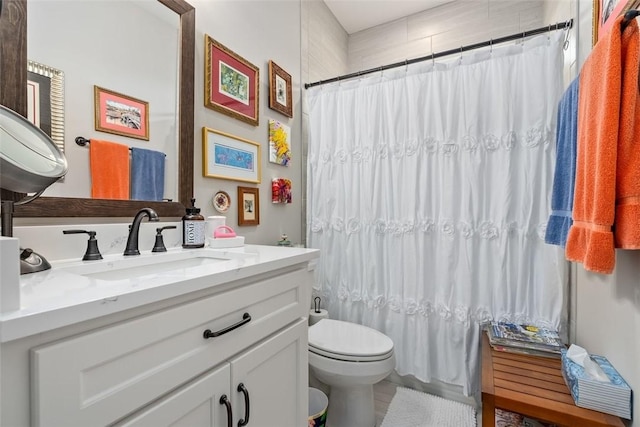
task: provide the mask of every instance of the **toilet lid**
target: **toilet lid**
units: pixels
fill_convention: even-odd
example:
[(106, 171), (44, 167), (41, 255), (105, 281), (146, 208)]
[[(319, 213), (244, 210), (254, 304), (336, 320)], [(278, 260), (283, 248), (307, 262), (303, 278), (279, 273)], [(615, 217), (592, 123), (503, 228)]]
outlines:
[(344, 360), (380, 360), (389, 357), (393, 350), (393, 341), (383, 333), (363, 325), (331, 319), (323, 319), (309, 328), (309, 347), (312, 352), (326, 356)]

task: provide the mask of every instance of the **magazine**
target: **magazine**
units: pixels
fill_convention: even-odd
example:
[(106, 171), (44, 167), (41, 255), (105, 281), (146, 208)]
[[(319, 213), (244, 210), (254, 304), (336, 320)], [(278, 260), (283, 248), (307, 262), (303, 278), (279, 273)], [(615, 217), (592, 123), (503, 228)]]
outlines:
[(561, 352), (553, 350), (540, 350), (520, 347), (510, 346), (505, 346), (498, 344), (491, 344), (492, 348), (497, 351), (502, 352), (535, 356), (539, 356), (544, 357), (560, 359), (561, 357)]
[(502, 322), (492, 322), (487, 329), (490, 342), (493, 346), (500, 345), (507, 347), (517, 347), (559, 353), (564, 346), (557, 331), (538, 327), (526, 324), (518, 324)]

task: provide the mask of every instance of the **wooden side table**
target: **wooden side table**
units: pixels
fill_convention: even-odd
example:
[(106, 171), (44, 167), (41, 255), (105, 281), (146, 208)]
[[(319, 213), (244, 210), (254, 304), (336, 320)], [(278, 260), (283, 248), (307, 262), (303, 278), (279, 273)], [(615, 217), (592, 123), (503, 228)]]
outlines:
[(619, 417), (576, 406), (562, 376), (560, 359), (542, 357), (495, 351), (491, 346), (487, 335), (483, 332), (482, 343), (482, 427), (495, 427), (495, 409), (498, 408), (562, 426), (571, 427), (588, 427), (611, 426), (625, 427), (622, 421)]

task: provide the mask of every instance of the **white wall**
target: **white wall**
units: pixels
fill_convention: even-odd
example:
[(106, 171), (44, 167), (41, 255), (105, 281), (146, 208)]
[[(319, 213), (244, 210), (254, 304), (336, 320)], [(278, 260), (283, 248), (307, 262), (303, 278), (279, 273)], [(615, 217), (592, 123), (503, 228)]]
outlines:
[[(191, 0), (191, 4), (196, 8), (195, 115), (195, 133), (194, 137), (195, 155), (194, 181), (195, 195), (203, 215), (218, 215), (211, 203), (212, 196), (219, 190), (226, 191), (232, 199), (232, 207), (226, 215), (227, 225), (231, 226), (250, 243), (267, 244), (276, 244), (281, 234), (286, 233), (292, 243), (301, 243), (301, 212), (303, 204), (302, 195), (303, 184), (302, 179), (301, 119), (302, 113), (300, 100), (301, 80), (300, 42), (301, 26), (301, 1), (273, 0), (267, 1)], [(259, 126), (254, 126), (204, 107), (204, 71), (205, 33), (258, 67), (260, 71)], [(259, 185), (219, 179), (202, 177), (202, 127), (208, 127), (259, 143), (262, 148), (262, 181)], [(293, 100), (293, 119), (289, 118), (269, 108), (268, 61), (272, 60), (292, 76)], [(291, 127), (292, 162), (288, 168), (268, 162), (268, 119), (275, 119)], [(260, 200), (260, 226), (237, 226), (237, 186), (258, 187)], [(293, 199), (292, 204), (271, 204), (271, 179), (276, 178), (288, 178), (292, 181)]]
[[(636, 420), (628, 426), (640, 426), (638, 414), (640, 405), (640, 251), (628, 251), (616, 250), (616, 267), (612, 275), (603, 275), (587, 272), (579, 265), (577, 269), (577, 322), (576, 344), (585, 347), (589, 352), (606, 356), (634, 390), (634, 400), (633, 404)], [(592, 4), (591, 0), (579, 0), (579, 8), (580, 36), (579, 41), (578, 62), (581, 66), (592, 49), (591, 22)]]
[(354, 72), (431, 54), (508, 35), (540, 27), (549, 24), (543, 21), (543, 4), (541, 0), (527, 1), (484, 0), (478, 1), (457, 0), (417, 14), (352, 34), (349, 39), (349, 72)]

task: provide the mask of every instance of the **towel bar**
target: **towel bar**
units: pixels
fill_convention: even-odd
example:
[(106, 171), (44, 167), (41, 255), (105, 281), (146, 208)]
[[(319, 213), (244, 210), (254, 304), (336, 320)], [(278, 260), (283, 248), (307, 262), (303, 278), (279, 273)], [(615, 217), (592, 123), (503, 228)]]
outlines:
[[(90, 144), (90, 140), (85, 138), (81, 136), (79, 136), (75, 138), (75, 140), (76, 144), (80, 146), (86, 146)], [(133, 148), (129, 147), (129, 151), (131, 151), (131, 149)], [(165, 156), (166, 158), (166, 153)]]

